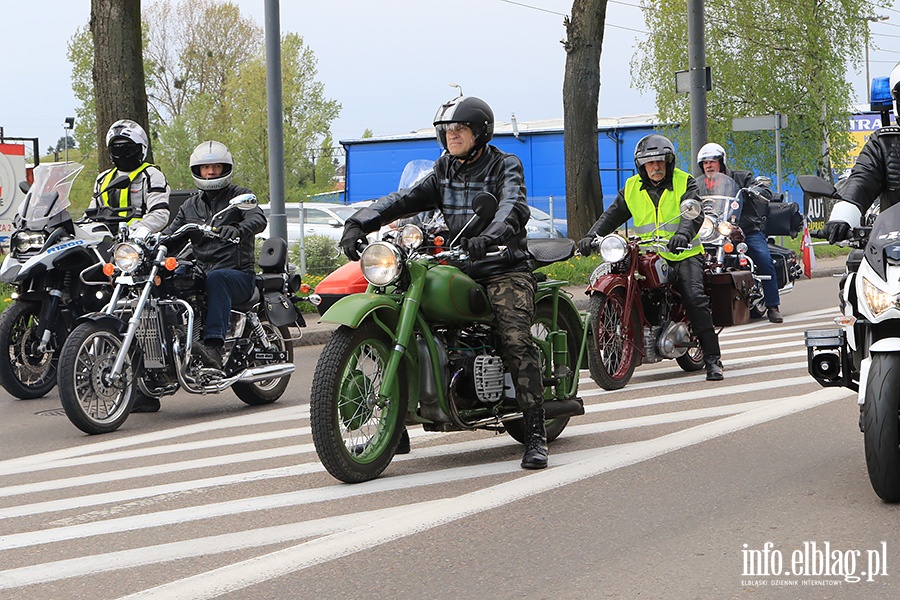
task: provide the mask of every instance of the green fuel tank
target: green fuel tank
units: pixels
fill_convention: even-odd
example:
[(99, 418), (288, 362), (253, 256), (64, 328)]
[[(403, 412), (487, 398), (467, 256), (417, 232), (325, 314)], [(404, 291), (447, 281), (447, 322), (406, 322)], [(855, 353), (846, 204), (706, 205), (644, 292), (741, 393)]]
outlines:
[(453, 324), (473, 322), (490, 322), (493, 318), (491, 306), (483, 287), (456, 267), (448, 265), (437, 265), (429, 269), (425, 277), (424, 289), (420, 308), (426, 320), (432, 322)]

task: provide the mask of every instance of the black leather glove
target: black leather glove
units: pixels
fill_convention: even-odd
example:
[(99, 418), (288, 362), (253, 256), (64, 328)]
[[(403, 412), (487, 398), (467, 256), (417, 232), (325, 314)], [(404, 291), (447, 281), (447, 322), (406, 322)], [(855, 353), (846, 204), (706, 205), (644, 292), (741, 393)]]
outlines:
[(359, 251), (357, 247), (359, 241), (367, 242), (366, 235), (361, 226), (355, 220), (349, 220), (345, 222), (344, 231), (340, 243), (341, 248), (349, 260), (357, 262), (360, 258)]
[(220, 236), (223, 240), (232, 240), (240, 237), (240, 230), (236, 227), (232, 225), (222, 225), (213, 228), (213, 231)]
[(591, 236), (586, 236), (580, 240), (577, 244), (577, 248), (579, 252), (582, 256), (589, 256), (592, 254), (593, 250), (592, 244), (595, 238)]
[(679, 254), (689, 247), (690, 242), (689, 238), (685, 235), (681, 233), (675, 233), (667, 244), (667, 249), (674, 254)]
[(484, 236), (477, 236), (472, 238), (463, 238), (461, 244), (462, 248), (468, 255), (470, 260), (477, 261), (484, 258), (488, 247), (493, 245), (492, 241), (488, 238)]
[(848, 240), (851, 236), (851, 227), (849, 223), (842, 221), (829, 221), (825, 223), (823, 232), (830, 244), (835, 244), (841, 241)]

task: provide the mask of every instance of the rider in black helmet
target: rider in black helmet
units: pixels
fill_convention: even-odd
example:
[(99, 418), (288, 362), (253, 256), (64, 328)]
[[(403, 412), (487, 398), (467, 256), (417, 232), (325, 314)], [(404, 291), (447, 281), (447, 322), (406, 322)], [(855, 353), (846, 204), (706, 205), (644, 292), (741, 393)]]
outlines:
[[(831, 244), (850, 238), (851, 228), (860, 226), (862, 216), (871, 206), (874, 200), (880, 196), (880, 211), (884, 212), (888, 208), (900, 202), (900, 125), (883, 124), (880, 128), (870, 135), (858, 157), (849, 177), (845, 180), (840, 190), (843, 201), (836, 203), (824, 229), (824, 234)], [(892, 70), (889, 80), (895, 118), (900, 119), (900, 62)]]
[[(724, 379), (718, 339), (713, 323), (709, 299), (705, 292), (703, 280), (703, 247), (697, 235), (703, 221), (703, 214), (692, 220), (682, 217), (678, 220), (681, 200), (698, 197), (697, 184), (691, 175), (676, 168), (674, 146), (667, 137), (657, 134), (651, 134), (641, 139), (635, 147), (634, 159), (638, 174), (630, 177), (612, 204), (599, 218), (578, 245), (581, 254), (587, 256), (593, 251), (592, 243), (596, 236), (607, 236), (630, 219), (634, 219), (635, 232), (643, 236), (659, 235), (669, 238), (667, 250), (659, 253), (667, 262), (676, 278), (675, 282), (690, 320), (692, 329), (703, 350), (708, 380), (716, 381)], [(678, 222), (673, 231), (658, 227), (661, 223)]]
[[(523, 410), (527, 433), (526, 450), (520, 466), (527, 469), (541, 469), (548, 465), (540, 358), (530, 332), (534, 314), (535, 279), (527, 263), (526, 234), (525, 225), (531, 215), (526, 200), (523, 168), (520, 159), (487, 143), (492, 139), (494, 123), (493, 112), (486, 102), (474, 97), (459, 96), (440, 106), (434, 119), (436, 135), (445, 153), (435, 162), (433, 171), (413, 186), (382, 197), (369, 207), (360, 210), (347, 220), (341, 245), (350, 260), (359, 260), (357, 242), (365, 240), (365, 234), (376, 230), (383, 224), (432, 209), (441, 210), (448, 228), (450, 239), (455, 239), (474, 214), (471, 201), (481, 192), (489, 192), (499, 200), (498, 209), (491, 223), (478, 223), (466, 229), (462, 244), (472, 261), (465, 271), (483, 285), (492, 304), (502, 338), (501, 351), (515, 383), (517, 400)], [(506, 246), (506, 251), (493, 256), (485, 255), (496, 246)]]

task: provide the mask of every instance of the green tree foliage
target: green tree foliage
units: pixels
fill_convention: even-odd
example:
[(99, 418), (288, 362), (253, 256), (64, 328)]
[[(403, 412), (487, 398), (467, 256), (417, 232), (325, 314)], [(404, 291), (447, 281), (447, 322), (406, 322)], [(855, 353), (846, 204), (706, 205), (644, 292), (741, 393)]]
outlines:
[[(782, 113), (788, 116), (788, 128), (782, 131), (782, 169), (785, 176), (815, 172), (831, 163), (837, 166), (843, 163), (852, 145), (847, 125), (855, 98), (846, 75), (846, 62), (859, 66), (864, 46), (867, 22), (862, 19), (885, 1), (835, 0), (705, 0), (706, 59), (712, 70), (713, 89), (707, 93), (708, 139), (722, 143), (728, 152), (730, 166), (768, 173), (775, 173), (774, 131), (731, 132), (732, 118)], [(641, 0), (650, 34), (641, 42), (632, 63), (632, 79), (639, 90), (655, 92), (661, 122), (681, 124), (677, 129), (667, 130), (681, 149), (690, 148), (690, 111), (688, 94), (676, 94), (674, 72), (688, 68), (687, 8), (683, 0)], [(680, 166), (693, 168), (693, 158), (681, 153)]]
[(69, 40), (67, 47), (67, 57), (72, 66), (72, 89), (78, 104), (75, 110), (76, 120), (75, 131), (81, 150), (85, 153), (94, 157), (96, 163), (96, 133), (97, 129), (93, 87), (91, 72), (93, 61), (93, 42), (88, 24), (78, 28), (75, 33)]
[[(154, 161), (164, 172), (173, 190), (193, 188), (188, 159), (195, 146), (204, 140), (215, 139), (227, 144), (235, 160), (235, 182), (253, 190), (263, 202), (269, 202), (266, 73), (263, 29), (250, 18), (242, 16), (236, 3), (213, 0), (158, 0), (143, 9), (144, 53)], [(298, 34), (289, 33), (282, 35), (282, 71), (286, 201), (306, 200), (306, 195), (333, 189), (334, 166), (330, 154), (330, 125), (339, 114), (340, 104), (325, 97), (324, 86), (315, 80), (317, 75), (315, 55)], [(91, 38), (86, 27), (70, 39), (69, 58), (73, 65), (73, 88), (85, 114), (94, 112), (90, 76)], [(77, 111), (80, 128), (96, 126)]]
[[(286, 202), (298, 201), (310, 194), (331, 189), (331, 173), (321, 173), (313, 184), (314, 151), (319, 145), (318, 141), (327, 138), (330, 125), (339, 113), (340, 104), (325, 97), (323, 84), (316, 81), (316, 61), (312, 50), (305, 46), (302, 37), (292, 32), (282, 36), (282, 71)], [(235, 78), (229, 80), (224, 95), (227, 105), (242, 108), (232, 111), (228, 118), (231, 147), (242, 180), (260, 196), (260, 202), (268, 202), (268, 148), (265, 57), (261, 47), (258, 53), (244, 64)]]

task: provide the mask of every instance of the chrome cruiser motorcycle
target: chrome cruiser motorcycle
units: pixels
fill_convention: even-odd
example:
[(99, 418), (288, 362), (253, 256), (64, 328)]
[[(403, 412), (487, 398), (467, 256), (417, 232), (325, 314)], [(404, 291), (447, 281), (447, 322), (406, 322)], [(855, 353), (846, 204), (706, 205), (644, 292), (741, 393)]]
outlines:
[[(219, 236), (208, 225), (186, 224), (169, 236), (152, 235), (144, 239), (125, 239), (112, 248), (113, 262), (104, 267), (116, 280), (111, 300), (103, 310), (83, 316), (62, 347), (58, 376), (61, 400), (68, 418), (81, 430), (90, 434), (113, 432), (126, 421), (138, 392), (157, 398), (183, 390), (195, 394), (219, 393), (231, 387), (246, 405), (272, 404), (284, 393), (295, 367), (289, 325), (306, 326), (301, 314), (294, 305), (300, 285), (299, 275), (289, 276), (287, 266), (287, 245), (282, 238), (272, 238), (263, 243), (254, 293), (250, 300), (232, 306), (231, 322), (224, 346), (223, 369), (207, 368), (191, 351), (192, 345), (199, 342), (206, 305), (203, 278), (192, 261), (177, 257), (173, 251), (191, 235)], [(211, 222), (228, 210), (246, 210), (256, 206), (256, 197), (250, 193), (235, 197)]]
[[(744, 232), (738, 224), (745, 203), (753, 201), (769, 204), (764, 193), (770, 192), (771, 180), (766, 177), (757, 177), (747, 188), (740, 188), (732, 178), (722, 173), (716, 173), (711, 176), (700, 176), (697, 180), (705, 217), (699, 235), (707, 254), (707, 260), (710, 272), (718, 274), (736, 270), (749, 271), (753, 276), (753, 286), (750, 292), (749, 304), (750, 318), (760, 318), (766, 315), (766, 305), (762, 282), (771, 277), (760, 274), (757, 266), (747, 252)], [(767, 236), (767, 245), (772, 259), (780, 295), (793, 291), (793, 283), (802, 275), (802, 268), (794, 251), (774, 243), (773, 238)]]
[[(12, 396), (23, 399), (44, 397), (56, 384), (59, 350), (78, 317), (88, 312), (98, 310), (108, 302), (112, 289), (111, 281), (102, 273), (118, 224), (126, 222), (129, 216), (107, 208), (92, 211), (87, 219), (74, 221), (68, 211), (70, 186), (84, 167), (76, 163), (42, 163), (35, 168), (31, 186), (24, 182), (20, 186), (27, 194), (15, 223), (16, 228), (10, 239), (9, 252), (0, 267), (0, 281), (15, 286), (14, 301), (0, 316), (0, 383)], [(126, 175), (111, 182), (106, 191), (130, 183)]]
[[(484, 429), (507, 433), (521, 443), (525, 443), (525, 428), (512, 380), (498, 352), (499, 335), (485, 290), (459, 268), (468, 258), (452, 241), (444, 250), (442, 239), (424, 236), (418, 225), (406, 225), (395, 241), (378, 241), (365, 246), (359, 262), (369, 284), (368, 291), (343, 297), (326, 311), (321, 321), (340, 324), (323, 349), (315, 370), (310, 402), (310, 421), (316, 452), (329, 474), (349, 484), (378, 478), (394, 457), (405, 424), (420, 424), (427, 432)], [(577, 397), (578, 377), (588, 333), (570, 297), (562, 291), (565, 281), (539, 281), (532, 332), (542, 358), (547, 440), (558, 438), (572, 416), (584, 414), (583, 402)], [(535, 268), (572, 257), (575, 243), (567, 239), (530, 240), (527, 245)], [(483, 192), (472, 199), (477, 218), (489, 219), (497, 209), (497, 199)]]

